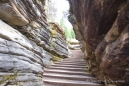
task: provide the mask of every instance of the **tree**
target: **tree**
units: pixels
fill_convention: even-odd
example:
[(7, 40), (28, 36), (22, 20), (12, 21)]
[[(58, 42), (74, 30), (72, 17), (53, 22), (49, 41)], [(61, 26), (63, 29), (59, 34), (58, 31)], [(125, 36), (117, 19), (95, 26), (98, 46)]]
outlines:
[(70, 34), (71, 32), (71, 38), (74, 39), (75, 39), (75, 34), (72, 28), (71, 29)]
[(66, 40), (69, 38), (69, 33), (67, 28), (64, 24), (64, 18), (62, 16), (62, 19), (60, 21), (60, 25), (64, 31), (65, 32)]
[(75, 39), (75, 34), (72, 28), (67, 28), (64, 23), (64, 18), (62, 16), (62, 19), (60, 21), (60, 25), (63, 29), (65, 33), (66, 39), (67, 40)]
[(55, 1), (51, 0), (46, 0), (45, 12), (47, 16), (47, 20), (50, 22), (54, 22), (55, 20), (57, 9), (55, 6)]

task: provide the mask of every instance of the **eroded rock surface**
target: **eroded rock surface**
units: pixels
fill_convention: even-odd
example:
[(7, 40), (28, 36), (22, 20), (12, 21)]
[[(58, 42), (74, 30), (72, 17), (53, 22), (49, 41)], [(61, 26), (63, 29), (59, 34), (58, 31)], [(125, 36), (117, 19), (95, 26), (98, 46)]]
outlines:
[[(89, 64), (89, 70), (96, 76), (100, 79), (105, 80), (103, 79), (107, 80), (118, 81), (118, 83), (114, 83), (121, 86), (123, 86), (129, 84), (129, 77), (128, 79), (129, 74), (128, 73), (129, 69), (128, 64), (129, 66), (128, 58), (129, 56), (128, 51), (129, 47), (128, 49), (129, 43), (128, 45), (129, 29), (129, 1), (127, 0), (69, 0), (70, 6), (70, 13), (69, 20), (72, 24), (74, 28), (75, 33), (77, 36), (76, 38), (81, 41), (81, 42), (83, 45), (82, 50), (85, 54), (84, 55), (85, 58)], [(122, 81), (123, 79), (123, 82), (119, 82)]]
[[(44, 10), (44, 4), (45, 0), (1, 0), (0, 3), (0, 85), (3, 86), (12, 86), (16, 85), (21, 86), (43, 86), (42, 75), (44, 71), (44, 67), (51, 65), (52, 61), (56, 61), (66, 57), (68, 57), (68, 51), (63, 31), (61, 29), (54, 30), (54, 29), (59, 28), (58, 25), (54, 24), (50, 25), (53, 26), (53, 30), (51, 30), (51, 28), (49, 24), (48, 24), (46, 20), (46, 16)], [(57, 26), (55, 28), (54, 25), (55, 25)]]

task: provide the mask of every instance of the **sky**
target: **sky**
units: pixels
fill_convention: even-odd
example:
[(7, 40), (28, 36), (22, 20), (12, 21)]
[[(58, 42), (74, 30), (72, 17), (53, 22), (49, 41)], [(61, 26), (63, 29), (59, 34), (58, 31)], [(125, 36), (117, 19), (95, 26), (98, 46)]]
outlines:
[[(62, 18), (64, 14), (62, 13), (64, 12), (68, 12), (69, 8), (69, 4), (67, 0), (50, 0), (55, 2), (55, 7), (57, 10), (57, 14), (56, 12), (57, 16), (56, 14), (56, 19), (55, 19), (57, 23), (60, 23), (60, 21)], [(64, 23), (65, 21), (64, 25), (65, 24), (67, 28), (72, 28), (72, 26), (67, 19), (68, 18), (64, 18)]]

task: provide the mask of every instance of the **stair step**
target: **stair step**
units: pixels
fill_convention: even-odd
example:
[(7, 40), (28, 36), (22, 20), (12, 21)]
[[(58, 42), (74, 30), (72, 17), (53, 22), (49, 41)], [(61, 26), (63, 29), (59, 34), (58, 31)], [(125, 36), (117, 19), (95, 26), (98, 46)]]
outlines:
[(58, 61), (60, 62), (56, 62), (53, 64), (62, 63), (85, 63), (86, 65), (86, 62), (84, 61)]
[(87, 68), (87, 66), (80, 66), (68, 65), (51, 65), (51, 67), (64, 67), (77, 68)]
[(62, 71), (50, 70), (46, 70), (43, 72), (52, 73), (56, 73), (60, 74), (58, 73), (63, 74), (74, 75), (78, 74), (76, 75), (79, 75), (92, 76), (90, 73), (86, 72), (74, 71)]
[(53, 63), (56, 64), (88, 64), (85, 62), (55, 62), (57, 63)]
[(85, 61), (81, 58), (77, 59), (65, 59), (61, 61)]
[(74, 59), (73, 60), (79, 59), (83, 59), (83, 57), (77, 58), (79, 57), (74, 57), (76, 58), (67, 58), (62, 60), (67, 60), (72, 59), (70, 60)]
[(51, 69), (47, 68), (48, 69), (44, 69), (44, 71), (52, 71), (65, 72), (72, 72), (73, 71), (80, 72), (78, 71), (83, 72), (89, 72), (88, 69), (77, 70), (77, 69), (72, 70), (64, 69), (53, 69), (55, 68)]
[(43, 74), (44, 78), (56, 78), (54, 79), (58, 78), (56, 79), (62, 79), (75, 80), (79, 80), (83, 81), (87, 80), (91, 81), (89, 80), (97, 80), (97, 78), (85, 76), (80, 76), (82, 75), (78, 76), (70, 75), (66, 75), (52, 74)]
[(67, 62), (61, 61), (63, 62), (57, 62), (54, 64), (65, 64), (63, 63), (70, 64), (70, 63), (73, 64), (86, 64), (86, 62), (84, 61), (72, 62)]
[(80, 60), (84, 58), (81, 57), (79, 58), (67, 58), (62, 60), (73, 60), (80, 59)]
[(58, 69), (63, 70), (67, 70), (80, 71), (88, 71), (88, 69), (86, 68), (74, 68), (62, 67), (51, 67), (51, 66), (46, 69)]
[(85, 76), (90, 77), (94, 77), (92, 75), (88, 76), (85, 74), (81, 75), (83, 74), (74, 74), (62, 73), (50, 72), (46, 72), (42, 74), (45, 75), (55, 75), (64, 76), (68, 76), (81, 77)]
[(63, 60), (72, 59), (80, 59), (84, 57), (70, 57), (72, 58), (67, 58)]
[(88, 64), (77, 64), (69, 63), (71, 64), (63, 63), (61, 64), (51, 64), (54, 65), (68, 65), (79, 66), (86, 66)]
[[(43, 80), (45, 85), (47, 86), (104, 86), (104, 85), (91, 82), (87, 81), (88, 80), (84, 81), (72, 80), (62, 79), (48, 78), (44, 78)], [(46, 84), (47, 84), (48, 85), (46, 85)]]

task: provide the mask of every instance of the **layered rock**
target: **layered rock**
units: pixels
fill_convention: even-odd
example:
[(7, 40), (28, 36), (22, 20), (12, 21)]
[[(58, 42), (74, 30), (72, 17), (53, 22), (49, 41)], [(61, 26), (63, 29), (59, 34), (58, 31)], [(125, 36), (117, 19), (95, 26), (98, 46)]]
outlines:
[(128, 83), (129, 85), (128, 72), (128, 68), (129, 70), (128, 64), (129, 66), (128, 58), (129, 54), (127, 53), (129, 44), (128, 43), (128, 37), (129, 31), (128, 33), (129, 19), (129, 1), (127, 0), (69, 0), (70, 6), (70, 13), (69, 20), (72, 24), (74, 28), (75, 34), (79, 37), (75, 37), (79, 40), (80, 40), (83, 45), (82, 50), (85, 53), (84, 56), (87, 61), (89, 65), (89, 70), (96, 76), (100, 79), (105, 80), (107, 80), (107, 83), (114, 83), (112, 82), (108, 82), (108, 80), (117, 81), (117, 83), (113, 82), (116, 84), (119, 84), (120, 86), (124, 86), (123, 84), (127, 85)]
[[(45, 67), (51, 65), (52, 61), (56, 61), (66, 57), (68, 57), (68, 52), (65, 38), (63, 32), (60, 33), (61, 29), (61, 28), (57, 30), (54, 30), (55, 33), (53, 35), (53, 30), (51, 30), (49, 25), (46, 20), (46, 16), (44, 10), (44, 0), (1, 0), (0, 3), (0, 54), (0, 85), (3, 86), (12, 86), (16, 85), (21, 86), (43, 86), (42, 75)], [(57, 24), (57, 28), (53, 27), (53, 29), (59, 28)]]

